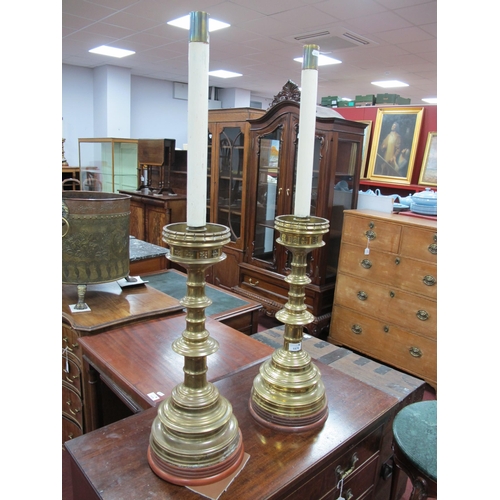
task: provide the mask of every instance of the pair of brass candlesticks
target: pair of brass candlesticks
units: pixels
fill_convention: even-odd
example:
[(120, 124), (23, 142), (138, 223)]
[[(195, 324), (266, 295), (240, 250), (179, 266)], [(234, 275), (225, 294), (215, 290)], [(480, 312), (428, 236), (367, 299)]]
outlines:
[[(163, 239), (170, 247), (170, 259), (187, 269), (187, 296), (180, 301), (187, 311), (186, 326), (181, 337), (173, 343), (173, 350), (184, 357), (184, 381), (174, 388), (170, 397), (161, 403), (152, 426), (148, 455), (149, 466), (160, 477), (175, 484), (194, 486), (212, 483), (226, 477), (237, 470), (243, 460), (244, 450), (241, 433), (230, 404), (207, 379), (207, 356), (217, 351), (218, 345), (205, 328), (205, 308), (212, 304), (205, 294), (205, 269), (225, 259), (222, 247), (230, 241), (229, 229), (219, 224), (208, 224), (202, 228), (191, 229), (184, 222), (164, 226)], [(302, 350), (303, 326), (312, 322), (314, 316), (306, 310), (304, 288), (310, 281), (306, 274), (307, 253), (324, 245), (322, 238), (329, 228), (328, 220), (314, 216), (302, 218), (286, 215), (275, 218), (275, 227), (281, 233), (277, 241), (292, 252), (291, 274), (285, 280), (290, 284), (289, 302), (275, 315), (285, 326), (283, 347), (277, 349), (270, 358), (261, 365), (259, 374), (254, 380), (249, 402), (249, 409), (254, 418), (263, 425), (283, 431), (295, 432), (316, 429), (323, 425), (328, 415), (328, 407), (320, 372), (312, 362), (309, 354)]]

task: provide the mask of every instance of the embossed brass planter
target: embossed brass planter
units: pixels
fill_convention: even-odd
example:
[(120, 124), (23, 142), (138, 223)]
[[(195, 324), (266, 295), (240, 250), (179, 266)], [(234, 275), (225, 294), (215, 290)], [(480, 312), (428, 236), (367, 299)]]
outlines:
[(312, 363), (310, 355), (302, 349), (303, 327), (314, 320), (305, 303), (305, 287), (311, 280), (306, 276), (307, 254), (314, 249), (324, 245), (322, 238), (329, 228), (329, 220), (317, 217), (300, 218), (292, 215), (276, 216), (275, 227), (281, 233), (277, 241), (293, 253), (290, 274), (284, 279), (290, 284), (289, 299), (284, 308), (276, 313), (276, 318), (285, 324), (284, 337), (284, 345), (276, 350), (270, 359), (262, 364), (258, 375), (254, 380), (249, 403), (250, 412), (256, 420), (265, 426), (291, 432), (305, 431), (317, 428), (323, 425), (328, 416), (328, 409), (324, 386), (319, 369)]
[(187, 294), (180, 302), (187, 310), (186, 327), (181, 337), (173, 342), (173, 350), (184, 357), (184, 381), (176, 386), (169, 397), (161, 403), (151, 429), (148, 459), (151, 468), (159, 477), (175, 484), (186, 485), (199, 485), (213, 483), (236, 471), (241, 463), (244, 453), (241, 432), (229, 402), (220, 395), (216, 387), (207, 381), (207, 366), (206, 357), (218, 351), (218, 344), (205, 328), (205, 310), (212, 302), (205, 294), (205, 271), (208, 267), (225, 259), (222, 247), (230, 241), (229, 228), (216, 224), (208, 224), (203, 228), (189, 229), (185, 223), (175, 223), (163, 227), (163, 239), (170, 247), (169, 259), (187, 268)]
[(62, 284), (75, 284), (78, 288), (78, 302), (75, 306), (75, 310), (83, 310), (88, 308), (84, 301), (84, 297), (87, 285), (115, 281), (128, 276), (129, 270), (130, 195), (99, 192), (62, 191)]

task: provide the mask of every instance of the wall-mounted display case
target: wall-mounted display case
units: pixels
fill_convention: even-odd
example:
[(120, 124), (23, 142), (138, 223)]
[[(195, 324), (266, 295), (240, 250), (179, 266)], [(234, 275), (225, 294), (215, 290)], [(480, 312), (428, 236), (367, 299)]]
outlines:
[(138, 156), (138, 139), (104, 138), (80, 138), (79, 143), (79, 159), (81, 190), (88, 191), (117, 192), (121, 190), (137, 190)]

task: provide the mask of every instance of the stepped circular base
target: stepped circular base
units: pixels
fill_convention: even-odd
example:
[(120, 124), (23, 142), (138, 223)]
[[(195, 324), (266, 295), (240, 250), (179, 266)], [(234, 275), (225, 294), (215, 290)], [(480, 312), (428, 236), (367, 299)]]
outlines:
[(325, 407), (315, 413), (305, 416), (296, 418), (280, 416), (266, 411), (255, 403), (251, 397), (249, 403), (249, 410), (253, 418), (263, 426), (282, 432), (304, 432), (318, 429), (323, 426), (328, 417), (328, 406), (325, 405)]
[(242, 462), (244, 455), (244, 447), (241, 432), (239, 429), (239, 445), (235, 451), (224, 460), (216, 464), (205, 467), (179, 467), (168, 463), (162, 460), (151, 450), (151, 446), (148, 446), (147, 456), (150, 467), (157, 476), (166, 481), (175, 484), (185, 486), (200, 486), (215, 483), (225, 478), (235, 472)]

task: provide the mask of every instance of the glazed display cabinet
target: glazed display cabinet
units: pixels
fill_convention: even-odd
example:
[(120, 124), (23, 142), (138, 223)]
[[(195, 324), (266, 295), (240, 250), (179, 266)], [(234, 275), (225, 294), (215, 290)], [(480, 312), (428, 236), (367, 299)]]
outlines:
[(80, 138), (79, 143), (79, 163), (81, 179), (81, 190), (88, 191), (118, 192), (120, 190), (137, 190), (138, 154), (138, 140), (134, 139), (102, 138)]
[[(236, 291), (262, 303), (268, 315), (273, 316), (288, 300), (289, 284), (283, 280), (291, 271), (291, 252), (275, 242), (279, 235), (273, 226), (276, 216), (293, 214), (295, 196), (302, 196), (301, 187), (296, 185), (296, 165), (299, 136), (299, 103), (289, 100), (280, 102), (269, 109), (263, 116), (249, 121), (251, 146), (245, 204), (247, 213), (244, 259), (240, 266), (239, 284)], [(327, 219), (330, 224), (329, 232), (324, 236), (325, 246), (314, 250), (308, 256), (307, 273), (312, 282), (306, 286), (306, 303), (311, 313), (316, 317), (315, 322), (307, 327), (308, 332), (316, 336), (329, 325), (336, 277), (344, 210), (356, 208), (365, 124), (341, 119), (334, 111), (331, 117), (316, 117), (316, 127), (310, 214)]]
[(250, 108), (235, 108), (220, 110), (210, 110), (208, 119), (209, 131), (208, 139), (207, 186), (207, 221), (229, 227), (231, 242), (223, 248), (227, 258), (210, 269), (207, 279), (210, 283), (228, 289), (237, 286), (239, 281), (239, 265), (243, 260), (243, 254), (247, 247), (245, 225), (249, 219), (248, 190), (249, 174), (248, 170), (250, 151), (249, 120), (260, 117), (266, 112), (262, 110)]

